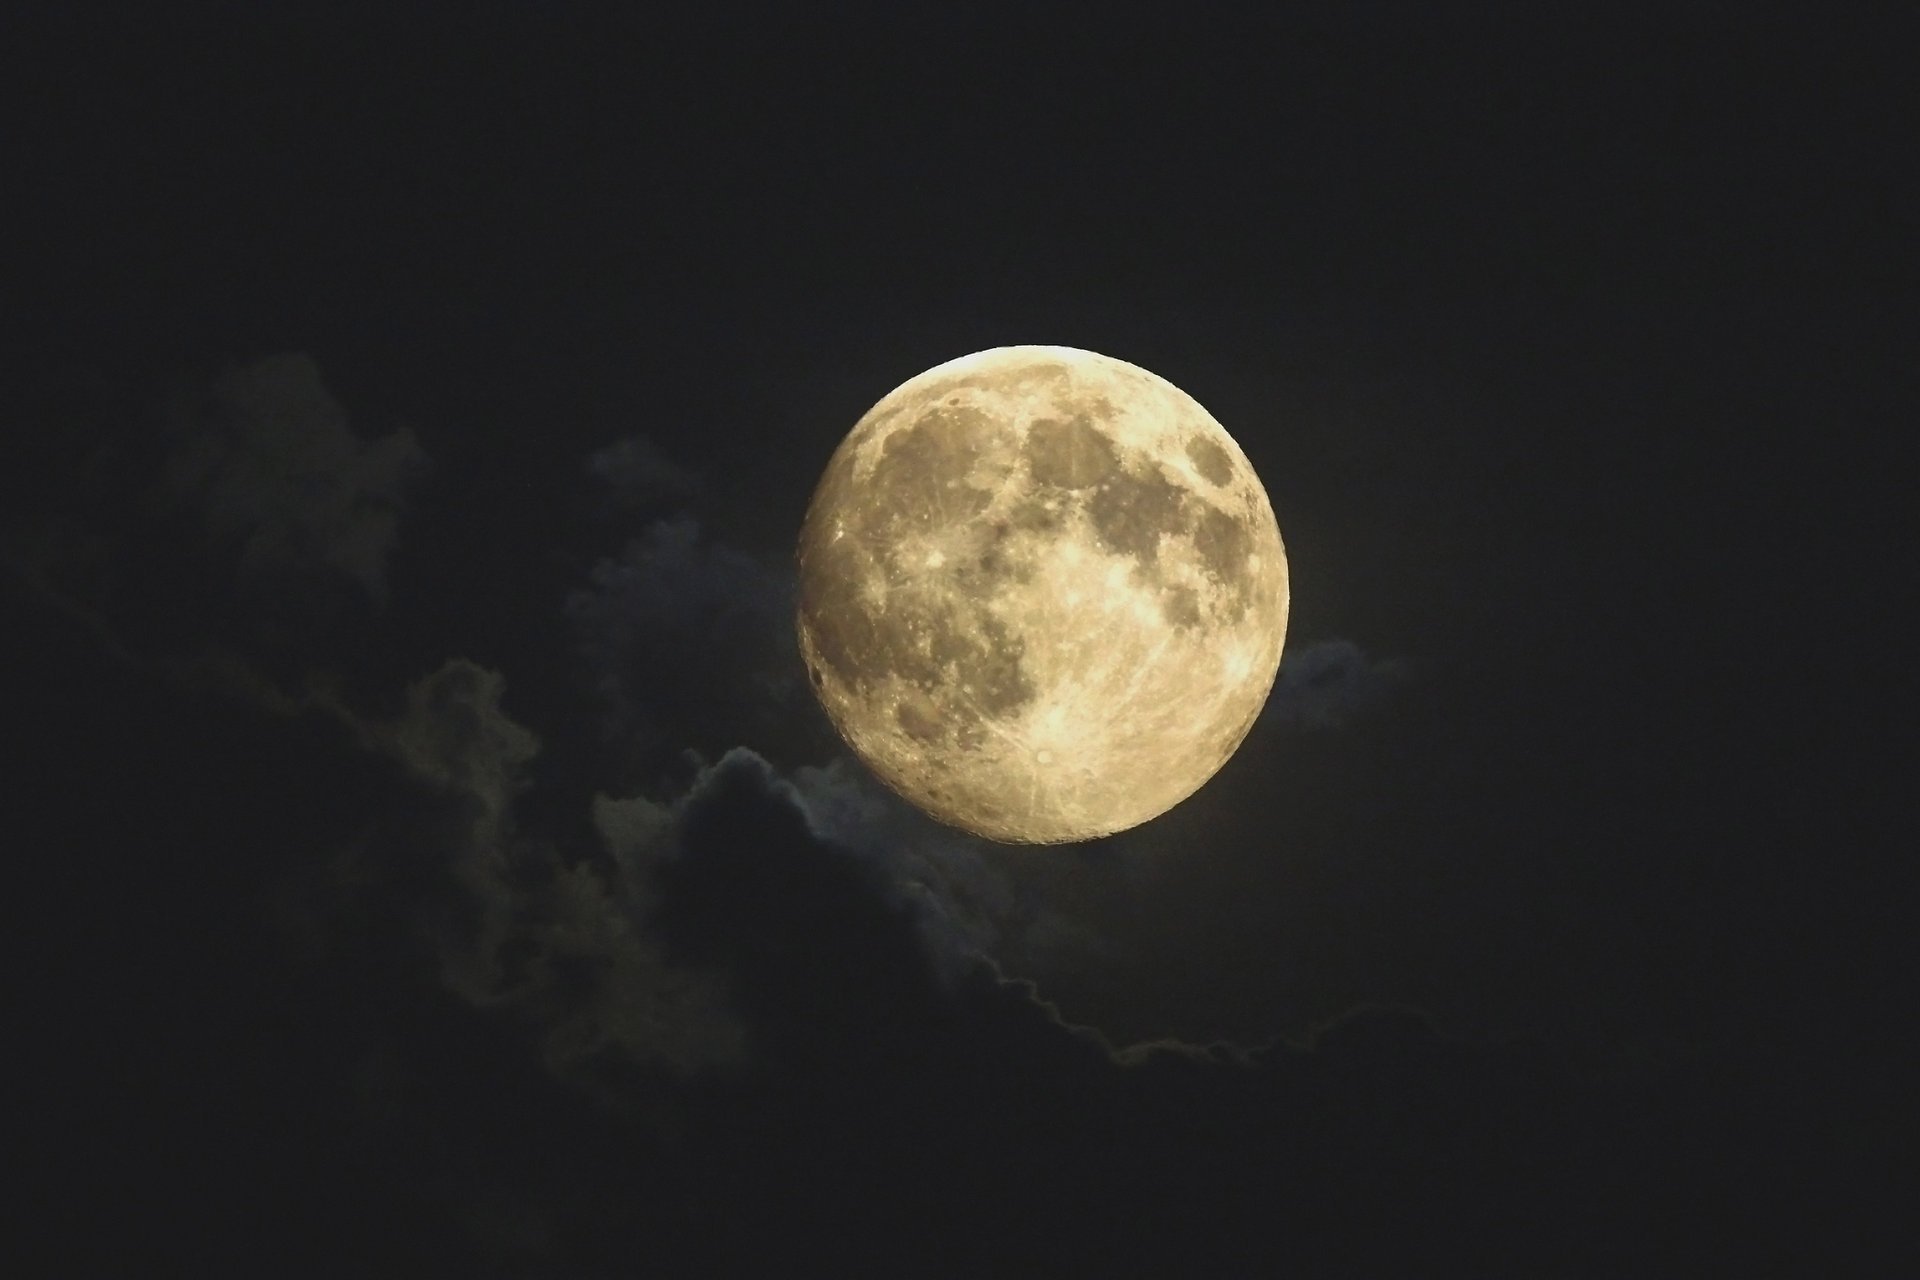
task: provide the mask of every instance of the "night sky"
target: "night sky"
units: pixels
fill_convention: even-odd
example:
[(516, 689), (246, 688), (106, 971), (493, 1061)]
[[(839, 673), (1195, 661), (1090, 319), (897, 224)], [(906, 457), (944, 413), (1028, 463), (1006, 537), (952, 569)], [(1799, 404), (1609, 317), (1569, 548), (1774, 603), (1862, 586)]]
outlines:
[[(1625, 10), (1358, 4), (1208, 10), (895, 5), (855, 21), (802, 6), (231, 6), (12, 5), (1, 23), (9, 352), (0, 452), (13, 977), (9, 1159), (46, 1275), (348, 1276), (1845, 1275), (1899, 1246), (1912, 1091), (1910, 913), (1889, 869), (1900, 736), (1882, 638), (1912, 583), (1893, 531), (1899, 431), (1873, 426), (1912, 393), (1911, 149), (1895, 143), (1903, 53), (1889, 31), (1759, 6)], [(1280, 681), (1239, 754), (1194, 798), (1135, 831), (1077, 846), (999, 847), (921, 818), (857, 767), (810, 696), (792, 633), (795, 540), (815, 479), (859, 415), (905, 378), (968, 351), (1026, 342), (1086, 347), (1156, 371), (1208, 407), (1265, 481), (1291, 558), (1292, 613)]]

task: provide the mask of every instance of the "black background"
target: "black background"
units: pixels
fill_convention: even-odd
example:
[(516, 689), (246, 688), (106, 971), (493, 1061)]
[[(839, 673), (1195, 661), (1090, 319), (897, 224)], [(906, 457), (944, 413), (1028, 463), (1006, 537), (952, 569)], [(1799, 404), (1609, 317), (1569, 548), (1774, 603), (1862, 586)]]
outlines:
[[(22, 1115), (39, 1224), (78, 1275), (190, 1261), (204, 1274), (575, 1275), (864, 1272), (994, 1275), (1148, 1270), (1570, 1275), (1849, 1272), (1889, 1243), (1909, 1072), (1900, 999), (1912, 986), (1889, 859), (1896, 730), (1883, 639), (1910, 575), (1893, 533), (1896, 430), (1879, 426), (1911, 391), (1910, 157), (1896, 143), (1899, 42), (1861, 22), (1754, 6), (1627, 12), (1363, 4), (1269, 7), (1264, 17), (971, 6), (825, 18), (806, 7), (492, 6), (15, 9), (5, 20), (11, 367), (5, 463), (12, 731)], [(796, 700), (741, 711), (741, 672), (779, 668), (779, 642), (722, 660), (680, 638), (625, 651), (655, 736), (610, 740), (569, 596), (650, 517), (610, 510), (585, 460), (638, 435), (695, 478), (702, 533), (778, 578), (826, 455), (872, 401), (922, 368), (984, 346), (1079, 345), (1144, 365), (1193, 394), (1236, 436), (1265, 480), (1290, 550), (1294, 652), (1347, 640), (1388, 676), (1389, 694), (1328, 730), (1266, 724), (1200, 796), (1135, 834), (1072, 851), (973, 851), (1056, 939), (1004, 925), (998, 968), (943, 982), (872, 868), (809, 832), (775, 775), (836, 754), (816, 711)], [(737, 1070), (634, 1080), (639, 1111), (554, 1081), (522, 1023), (448, 994), (416, 927), (460, 804), (400, 776), (326, 714), (282, 715), (183, 672), (211, 650), (283, 689), (319, 672), (369, 719), (400, 715), (405, 687), (455, 657), (504, 674), (507, 713), (543, 740), (520, 821), (587, 859), (591, 795), (693, 796), (653, 932), (675, 957), (719, 971), (755, 1046)], [(408, 497), (381, 607), (337, 583), (251, 584), (144, 500), (179, 415), (223, 370), (304, 351), (366, 438), (409, 426), (432, 466)], [(314, 916), (312, 871), (372, 825), (391, 864), (325, 916), (326, 945), (302, 952), (284, 920)], [(1049, 1008), (1111, 1041), (1229, 1042), (1125, 1065), (1061, 1026)]]

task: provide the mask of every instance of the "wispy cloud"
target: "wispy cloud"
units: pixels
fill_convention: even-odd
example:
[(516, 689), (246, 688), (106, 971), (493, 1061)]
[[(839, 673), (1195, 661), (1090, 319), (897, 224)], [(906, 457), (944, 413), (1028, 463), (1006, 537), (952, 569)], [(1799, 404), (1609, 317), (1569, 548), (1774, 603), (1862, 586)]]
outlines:
[(327, 389), (311, 356), (296, 353), (276, 356), (229, 371), (216, 380), (204, 405), (186, 421), (180, 444), (165, 464), (160, 487), (167, 502), (197, 511), (215, 544), (238, 551), (240, 571), (249, 578), (326, 570), (345, 576), (379, 603), (387, 599), (387, 565), (397, 537), (405, 488), (425, 468), (426, 456), (412, 432), (403, 428), (380, 438), (364, 438), (352, 431), (347, 413)]
[(1377, 659), (1369, 657), (1356, 643), (1342, 638), (1312, 644), (1285, 653), (1276, 682), (1262, 715), (1263, 722), (1290, 730), (1312, 731), (1341, 728), (1381, 709), (1413, 678), (1412, 664), (1401, 658)]

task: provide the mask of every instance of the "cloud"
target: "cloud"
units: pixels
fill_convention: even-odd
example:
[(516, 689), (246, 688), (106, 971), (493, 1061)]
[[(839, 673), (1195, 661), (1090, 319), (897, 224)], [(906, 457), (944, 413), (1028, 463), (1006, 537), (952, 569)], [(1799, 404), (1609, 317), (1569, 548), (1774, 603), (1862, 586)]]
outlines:
[[(471, 1007), (526, 1026), (549, 1072), (597, 1103), (552, 1141), (492, 1113), (534, 1105), (524, 1092), (482, 1093), (450, 1137), (521, 1144), (478, 1192), (550, 1226), (543, 1241), (591, 1240), (596, 1271), (644, 1252), (655, 1230), (708, 1261), (733, 1244), (638, 1220), (617, 1200), (635, 1185), (725, 1221), (741, 1241), (787, 1241), (849, 1261), (874, 1245), (877, 1221), (892, 1251), (923, 1240), (942, 1260), (917, 1272), (1083, 1271), (1102, 1259), (1179, 1266), (1339, 1262), (1378, 1275), (1438, 1247), (1482, 1274), (1589, 1226), (1563, 1210), (1618, 1177), (1632, 1149), (1569, 1118), (1574, 1088), (1554, 1062), (1449, 1038), (1406, 1010), (1358, 1009), (1299, 1045), (1113, 1044), (1094, 1029), (1069, 1024), (1032, 983), (1008, 979), (988, 960), (928, 948), (949, 930), (973, 937), (961, 916), (928, 920), (973, 893), (963, 837), (925, 845), (915, 819), (876, 799), (846, 767), (785, 770), (747, 749), (728, 751), (673, 794), (594, 797), (587, 811), (599, 848), (576, 848), (522, 825), (540, 740), (508, 711), (501, 673), (458, 659), (416, 682), (392, 720), (362, 721), (357, 737), (443, 801), (357, 858), (421, 856), (437, 867), (420, 901), (445, 988)], [(570, 1168), (596, 1124), (614, 1148), (650, 1151), (612, 1174), (615, 1193), (583, 1195)], [(1503, 1234), (1460, 1212), (1495, 1203), (1534, 1234)], [(605, 1126), (610, 1113), (670, 1124), (641, 1134)], [(462, 1187), (466, 1169), (428, 1169)], [(916, 865), (927, 893), (899, 883)]]
[[(517, 813), (542, 743), (505, 710), (502, 674), (456, 658), (409, 687), (401, 714), (386, 722), (360, 717), (331, 694), (277, 695), (257, 681), (230, 687), (282, 715), (319, 711), (349, 728), (358, 743), (391, 761), (441, 799), (438, 818), (395, 838), (421, 845), (436, 866), (416, 905), (447, 989), (475, 1008), (509, 1012), (533, 1030), (553, 1074), (617, 1107), (641, 1106), (661, 1071), (677, 1075), (826, 1053), (862, 1053), (957, 999), (1012, 1002), (1041, 1024), (1110, 1053), (1097, 1033), (1067, 1025), (1029, 983), (1003, 981), (989, 954), (1004, 933), (1045, 928), (1044, 913), (1020, 902), (971, 838), (936, 825), (843, 762), (784, 773), (751, 749), (737, 748), (698, 769), (685, 790), (664, 797), (596, 795), (588, 815), (600, 849), (564, 848), (552, 838), (523, 828)], [(344, 860), (362, 878), (372, 853), (363, 847)]]
[(613, 856), (599, 859), (588, 849), (566, 858), (552, 841), (520, 830), (514, 803), (529, 786), (527, 768), (541, 750), (537, 737), (504, 711), (502, 675), (464, 660), (453, 660), (410, 687), (404, 712), (392, 722), (367, 727), (362, 738), (448, 801), (454, 821), (434, 826), (446, 875), (423, 905), (445, 985), (474, 1007), (510, 1009), (537, 1030), (548, 1065), (562, 1078), (616, 1101), (619, 1094), (603, 1076), (610, 1057), (624, 1067), (684, 1073), (737, 1061), (745, 1041), (714, 975), (670, 965), (644, 923), (662, 840), (670, 829), (670, 813), (646, 801), (601, 802), (595, 813)]
[(979, 841), (937, 826), (842, 766), (785, 771), (743, 747), (702, 768), (684, 795), (668, 806), (603, 806), (601, 814), (620, 813), (620, 830), (649, 848), (670, 850), (658, 865), (654, 921), (671, 953), (726, 972), (732, 996), (754, 1028), (777, 1026), (800, 1037), (808, 1054), (847, 1035), (837, 1054), (903, 1033), (908, 1023), (932, 1020), (948, 1036), (955, 1007), (991, 1004), (997, 1018), (1016, 1017), (1118, 1061), (1139, 1061), (1161, 1052), (1194, 1050), (1168, 1042), (1116, 1050), (1097, 1030), (1068, 1023), (1029, 980), (1006, 978), (981, 941), (1018, 913), (1008, 884), (979, 857)]
[(653, 918), (670, 955), (727, 973), (731, 999), (757, 1033), (779, 1041), (783, 1052), (802, 1052), (850, 1036), (861, 1038), (935, 1001), (933, 971), (912, 925), (910, 908), (889, 901), (872, 869), (821, 839), (811, 826), (797, 790), (758, 754), (738, 749), (703, 770), (678, 807), (675, 855), (661, 870), (661, 903)]
[(1354, 642), (1340, 639), (1320, 642), (1285, 654), (1276, 682), (1262, 715), (1263, 722), (1295, 730), (1338, 729), (1381, 708), (1411, 677), (1410, 665), (1403, 659), (1371, 660)]
[(912, 906), (916, 923), (937, 968), (950, 979), (989, 959), (999, 962), (1065, 954), (1081, 957), (1111, 949), (1090, 927), (1066, 917), (1018, 888), (995, 864), (995, 847), (988, 842), (932, 820), (845, 756), (821, 766), (801, 766), (791, 771), (790, 784), (814, 831), (872, 868), (891, 900)]
[(803, 766), (792, 771), (793, 794), (815, 834), (844, 848), (848, 854), (871, 868), (890, 895), (900, 904), (912, 904), (931, 952), (941, 964), (967, 966), (990, 954), (1014, 905), (1011, 884), (988, 865), (980, 840), (934, 822), (844, 757), (822, 766)]
[(405, 488), (427, 461), (411, 430), (403, 429), (377, 439), (363, 439), (351, 430), (347, 414), (326, 388), (314, 361), (305, 354), (283, 354), (232, 370), (215, 381), (207, 402), (163, 470), (161, 493), (172, 504), (196, 508), (215, 542), (238, 549), (241, 573), (251, 579), (324, 570), (356, 583), (377, 604), (386, 600), (388, 561), (396, 541)]
[(616, 556), (603, 559), (591, 570), (590, 585), (569, 595), (566, 606), (611, 738), (632, 747), (677, 751), (689, 747), (711, 751), (742, 741), (764, 742), (792, 733), (793, 711), (803, 684), (792, 622), (794, 587), (792, 573), (707, 536), (694, 517), (683, 515), (652, 522)]
[[(740, 747), (699, 768), (685, 790), (667, 797), (596, 795), (588, 812), (600, 849), (567, 849), (521, 826), (516, 814), (540, 740), (505, 711), (503, 676), (466, 660), (453, 660), (410, 687), (402, 714), (384, 723), (358, 721), (358, 739), (440, 795), (447, 806), (424, 837), (439, 840), (442, 873), (421, 905), (445, 986), (473, 1007), (511, 1011), (535, 1029), (550, 1069), (612, 1103), (623, 1104), (620, 1067), (680, 1074), (827, 1052), (860, 1054), (932, 1017), (962, 990), (1020, 1004), (1057, 1031), (1067, 1025), (1024, 984), (1001, 982), (986, 952), (1003, 920), (1016, 915), (1009, 888), (959, 833), (948, 833), (838, 765), (784, 774), (759, 754)], [(1075, 1028), (1069, 1033), (1099, 1047), (1098, 1035)], [(325, 710), (355, 723), (331, 700)]]
[(541, 751), (539, 738), (502, 711), (503, 676), (471, 662), (457, 658), (408, 688), (405, 711), (384, 734), (389, 751), (414, 774), (441, 787), (472, 797), (479, 805), (484, 826), (477, 842), (491, 845), (501, 840), (512, 798), (525, 786), (524, 767)]
[[(719, 973), (754, 1046), (745, 1070), (714, 1094), (700, 1121), (703, 1150), (732, 1153), (751, 1171), (752, 1199), (733, 1208), (768, 1231), (857, 1252), (861, 1221), (887, 1221), (892, 1240), (913, 1239), (915, 1222), (948, 1234), (956, 1223), (989, 1223), (994, 1244), (943, 1237), (943, 1263), (960, 1272), (1006, 1270), (1015, 1256), (1006, 1241), (1028, 1241), (1021, 1265), (1065, 1273), (1175, 1241), (1180, 1255), (1154, 1257), (1155, 1265), (1211, 1260), (1221, 1241), (1270, 1263), (1307, 1254), (1368, 1269), (1445, 1243), (1484, 1271), (1513, 1243), (1455, 1218), (1464, 1199), (1546, 1212), (1530, 1175), (1579, 1176), (1556, 1152), (1577, 1142), (1584, 1156), (1610, 1160), (1603, 1136), (1570, 1127), (1555, 1063), (1444, 1036), (1415, 1011), (1365, 1007), (1322, 1027), (1306, 1045), (1113, 1045), (1093, 1029), (1069, 1025), (1030, 982), (1009, 981), (986, 961), (946, 975), (928, 954), (916, 918), (923, 901), (891, 892), (877, 864), (854, 855), (822, 830), (821, 793), (744, 749), (710, 764), (672, 808), (671, 854), (661, 865), (651, 923), (674, 962)], [(664, 831), (662, 810), (628, 812), (643, 842)], [(1107, 1205), (1135, 1206), (1125, 1221), (1099, 1209)], [(1540, 1228), (1544, 1239), (1565, 1228), (1564, 1218)], [(704, 1193), (731, 1205), (727, 1184)], [(1365, 1213), (1378, 1239), (1357, 1230)]]
[(601, 482), (610, 505), (617, 510), (655, 512), (682, 504), (700, 491), (702, 486), (694, 473), (669, 458), (648, 437), (634, 436), (622, 439), (590, 455), (587, 464), (587, 471)]

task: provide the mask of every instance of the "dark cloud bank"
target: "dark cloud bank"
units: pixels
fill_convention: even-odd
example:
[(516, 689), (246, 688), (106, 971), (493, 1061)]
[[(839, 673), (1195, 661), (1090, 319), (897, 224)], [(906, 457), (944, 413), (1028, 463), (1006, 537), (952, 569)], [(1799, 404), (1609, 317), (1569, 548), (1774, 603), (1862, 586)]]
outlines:
[[(230, 649), (219, 681), (205, 660), (74, 643), (113, 608), (41, 583), (28, 639), (60, 680), (25, 705), (21, 723), (42, 742), (31, 815), (69, 840), (42, 860), (35, 900), (96, 902), (72, 999), (37, 1011), (29, 1065), (64, 1087), (30, 1128), (61, 1241), (75, 1260), (126, 1270), (188, 1260), (217, 1273), (585, 1276), (815, 1272), (931, 1276), (1158, 1274), (1716, 1274), (1804, 1262), (1795, 1218), (1848, 1210), (1802, 1198), (1820, 1174), (1779, 1158), (1801, 1138), (1749, 1127), (1708, 1070), (1603, 1071), (1561, 1040), (1450, 1035), (1415, 1010), (1374, 1006), (1258, 1044), (1119, 1044), (1062, 1016), (1033, 982), (1009, 978), (1002, 957), (1061, 947), (1095, 963), (1109, 945), (1064, 909), (1030, 900), (969, 839), (924, 820), (839, 758), (752, 751), (797, 715), (786, 571), (715, 539), (688, 510), (698, 482), (650, 446), (634, 442), (596, 456), (613, 515), (638, 529), (620, 554), (603, 557), (565, 604), (603, 737), (629, 786), (573, 800), (541, 798), (542, 734), (513, 716), (508, 674), (454, 658), (378, 713), (314, 684), (295, 694)], [(165, 479), (249, 575), (331, 573), (380, 598), (414, 441), (353, 437), (308, 362), (292, 357), (228, 377), (224, 416), (180, 445)], [(1410, 672), (1332, 640), (1291, 652), (1259, 733), (1338, 729), (1381, 710)], [(133, 864), (104, 887), (92, 872), (97, 850), (120, 845)], [(85, 774), (113, 797), (99, 806), (59, 784)], [(716, 739), (708, 754), (664, 767), (683, 747)], [(47, 955), (73, 950), (28, 928)]]
[[(1711, 1269), (1766, 1237), (1772, 1163), (1743, 1169), (1712, 1091), (1596, 1080), (1552, 1045), (1453, 1039), (1408, 1010), (1358, 1010), (1300, 1044), (1114, 1047), (1093, 1030), (1067, 1025), (1032, 986), (930, 949), (925, 909), (824, 828), (821, 798), (745, 749), (705, 767), (683, 796), (596, 804), (600, 848), (565, 849), (517, 826), (512, 801), (534, 740), (500, 711), (498, 677), (458, 661), (417, 686), (402, 717), (363, 736), (412, 781), (397, 787), (386, 767), (277, 800), (201, 819), (210, 839), (236, 842), (281, 867), (277, 932), (308, 947), (214, 939), (213, 954), (168, 964), (163, 1012), (124, 1022), (152, 979), (115, 975), (78, 1043), (112, 1080), (139, 1062), (130, 1097), (169, 1106), (165, 1120), (121, 1094), (83, 1128), (126, 1115), (79, 1155), (131, 1180), (108, 1219), (141, 1227), (139, 1250), (102, 1238), (83, 1250), (113, 1259), (199, 1257), (207, 1231), (236, 1265), (298, 1275), (397, 1266), (403, 1274), (615, 1275), (637, 1267), (761, 1275), (799, 1257), (852, 1274), (972, 1275), (1191, 1272), (1615, 1274), (1677, 1259)], [(223, 730), (197, 764), (227, 767), (243, 793), (339, 750), (337, 729), (321, 729), (237, 762)], [(356, 837), (343, 847), (290, 835), (287, 820), (339, 827), (328, 802), (354, 806)], [(229, 900), (216, 890), (204, 908), (175, 911), (163, 932), (208, 930)], [(162, 793), (148, 797), (171, 835), (194, 834)], [(204, 705), (169, 699), (149, 714), (207, 716)], [(75, 1132), (63, 1126), (49, 1145), (71, 1159)]]

